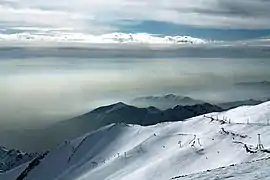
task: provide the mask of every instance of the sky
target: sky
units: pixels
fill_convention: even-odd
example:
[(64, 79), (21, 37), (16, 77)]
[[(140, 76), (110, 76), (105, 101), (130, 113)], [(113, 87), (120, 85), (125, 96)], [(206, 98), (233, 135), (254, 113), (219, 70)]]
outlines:
[(268, 37), (270, 34), (270, 0), (219, 0), (153, 0), (98, 0), (94, 1), (84, 0), (53, 0), (0, 0), (0, 34), (29, 33), (45, 33), (49, 34), (54, 32), (63, 33), (77, 33), (101, 35), (102, 34), (115, 32), (136, 33), (144, 33), (164, 35), (185, 35), (207, 39), (224, 40), (237, 40)]

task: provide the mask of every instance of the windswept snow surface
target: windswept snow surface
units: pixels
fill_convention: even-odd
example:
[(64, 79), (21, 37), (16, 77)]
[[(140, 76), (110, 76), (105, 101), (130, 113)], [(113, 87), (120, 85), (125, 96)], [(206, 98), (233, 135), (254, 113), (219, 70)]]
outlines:
[(227, 167), (221, 167), (213, 170), (209, 170), (204, 172), (193, 174), (182, 177), (174, 177), (170, 179), (175, 180), (219, 180), (223, 179), (236, 180), (269, 180), (270, 178), (270, 160), (268, 157), (267, 159), (263, 159), (256, 161), (251, 162), (247, 162), (235, 165), (231, 165)]
[(0, 180), (15, 180), (21, 173), (21, 171), (22, 173), (24, 169), (27, 168), (27, 167), (29, 163), (24, 163), (26, 164), (23, 164), (17, 167), (2, 174), (0, 172)]
[[(261, 152), (252, 154), (247, 152), (243, 146), (243, 142), (249, 147), (251, 146), (256, 147), (257, 143), (257, 134), (261, 134), (262, 143), (265, 148), (270, 148), (270, 126), (268, 126), (267, 121), (270, 117), (270, 101), (256, 106), (246, 106), (237, 108), (226, 112), (218, 113), (213, 113), (192, 118), (184, 122), (164, 123), (148, 127), (144, 127), (135, 125), (115, 124), (107, 126), (89, 134), (66, 143), (51, 152), (43, 159), (41, 163), (28, 174), (25, 180), (129, 180), (164, 180), (183, 175), (202, 172), (203, 171), (254, 160), (269, 157), (270, 154)], [(220, 119), (227, 118), (231, 123), (222, 124), (221, 121), (211, 120), (210, 116)]]

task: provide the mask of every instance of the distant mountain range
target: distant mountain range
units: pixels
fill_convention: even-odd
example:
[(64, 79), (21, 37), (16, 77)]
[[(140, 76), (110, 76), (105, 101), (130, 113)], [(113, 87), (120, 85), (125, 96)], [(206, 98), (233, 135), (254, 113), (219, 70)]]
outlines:
[[(160, 96), (151, 96), (139, 97), (132, 100), (131, 103), (136, 106), (141, 107), (153, 106), (163, 110), (167, 109), (180, 105), (184, 106), (189, 105), (203, 104), (207, 102), (205, 102), (201, 100), (194, 99), (186, 96), (181, 96), (173, 94), (166, 94), (168, 95)], [(257, 105), (264, 102), (268, 101), (270, 99), (261, 100), (247, 99), (249, 100), (234, 101), (221, 103), (217, 103), (216, 105), (224, 109), (230, 109), (241, 106), (246, 105)], [(269, 84), (266, 82), (262, 82), (262, 84)]]
[(166, 94), (168, 95), (160, 96), (151, 96), (139, 97), (132, 100), (131, 103), (136, 106), (143, 107), (150, 106), (154, 106), (160, 109), (166, 110), (165, 109), (171, 108), (177, 105), (181, 105), (183, 106), (190, 105), (201, 104), (205, 103), (204, 101), (193, 99), (189, 97), (176, 95), (174, 94)]
[(239, 87), (243, 87), (256, 88), (269, 88), (270, 90), (270, 82), (268, 81), (261, 81), (259, 82), (241, 82), (235, 83), (235, 86)]

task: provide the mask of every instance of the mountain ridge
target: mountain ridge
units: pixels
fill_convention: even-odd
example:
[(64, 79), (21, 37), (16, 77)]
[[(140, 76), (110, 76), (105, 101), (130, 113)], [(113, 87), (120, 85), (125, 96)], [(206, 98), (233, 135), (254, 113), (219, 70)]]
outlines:
[(172, 94), (165, 94), (167, 95), (159, 96), (145, 96), (136, 98), (132, 100), (131, 101), (130, 103), (136, 106), (142, 107), (149, 106), (154, 106), (163, 110), (165, 110), (171, 108), (172, 108), (177, 105), (184, 105), (182, 106), (191, 105), (207, 103), (203, 101), (191, 98), (187, 96), (183, 96)]
[[(192, 105), (208, 103), (206, 102), (201, 100), (190, 98), (192, 97), (178, 95), (172, 94), (165, 94), (167, 95), (157, 96), (145, 96), (136, 98), (132, 100), (131, 99), (131, 104), (136, 105), (134, 106), (142, 107), (153, 106), (158, 108), (164, 110), (175, 107), (175, 106), (180, 105), (184, 105), (182, 106), (188, 105)], [(269, 101), (269, 99), (258, 99), (260, 100), (252, 99), (248, 99), (246, 100), (242, 100), (226, 102), (216, 103), (211, 103), (209, 104), (214, 104), (224, 109), (225, 110), (232, 109), (240, 106), (249, 105), (257, 105), (267, 101)]]
[(9, 149), (3, 146), (0, 146), (0, 171), (4, 172), (8, 171), (25, 163), (33, 159), (38, 155), (35, 153), (24, 153), (18, 150), (13, 149)]
[(182, 121), (188, 118), (199, 115), (211, 112), (219, 112), (223, 110), (223, 109), (217, 106), (209, 104), (196, 105), (192, 106), (176, 106), (175, 108), (171, 108), (164, 111), (158, 109), (154, 107), (143, 108), (139, 108), (134, 106), (125, 104), (123, 102), (119, 102), (114, 104), (100, 107), (82, 115), (63, 121), (45, 129), (43, 133), (54, 134), (58, 134), (58, 137), (50, 138), (49, 137), (50, 141), (61, 142), (65, 139), (67, 140), (81, 135), (87, 132), (95, 130), (99, 128), (113, 123), (117, 123), (136, 124), (146, 126), (152, 125), (163, 122), (176, 121)]

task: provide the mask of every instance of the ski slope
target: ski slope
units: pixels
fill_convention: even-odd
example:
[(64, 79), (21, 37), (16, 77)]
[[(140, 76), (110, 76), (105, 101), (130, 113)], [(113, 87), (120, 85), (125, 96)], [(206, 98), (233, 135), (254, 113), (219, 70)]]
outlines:
[(227, 167), (221, 167), (213, 170), (209, 170), (204, 172), (193, 174), (181, 177), (174, 177), (170, 179), (174, 180), (195, 180), (193, 179), (200, 180), (217, 180), (221, 179), (238, 180), (253, 180), (257, 179), (262, 180), (266, 180), (270, 179), (270, 159), (266, 157), (266, 159), (257, 160), (252, 162), (246, 162), (239, 164), (235, 165), (231, 165)]
[[(257, 134), (261, 134), (261, 138), (264, 148), (270, 148), (270, 127), (267, 122), (270, 117), (270, 101), (256, 106), (245, 106), (220, 113), (212, 113), (188, 119), (184, 122), (162, 123), (157, 125), (145, 127), (136, 125), (114, 124), (105, 127), (70, 142), (66, 142), (51, 152), (41, 160), (41, 163), (30, 171), (24, 180), (123, 180), (164, 180), (183, 175), (198, 173), (208, 170), (230, 165), (253, 161), (257, 159), (267, 158), (270, 154), (264, 152), (252, 153), (247, 153), (243, 144), (255, 148), (258, 142), (257, 138)], [(222, 121), (227, 118), (227, 122)]]

